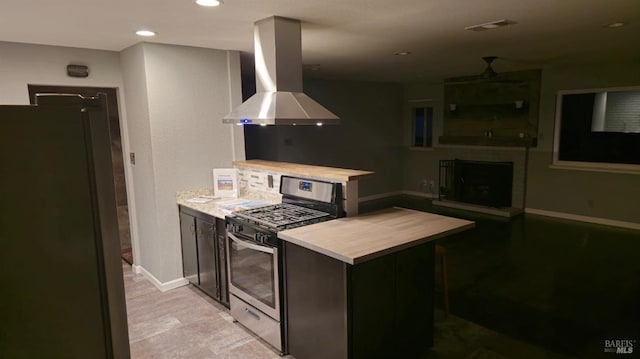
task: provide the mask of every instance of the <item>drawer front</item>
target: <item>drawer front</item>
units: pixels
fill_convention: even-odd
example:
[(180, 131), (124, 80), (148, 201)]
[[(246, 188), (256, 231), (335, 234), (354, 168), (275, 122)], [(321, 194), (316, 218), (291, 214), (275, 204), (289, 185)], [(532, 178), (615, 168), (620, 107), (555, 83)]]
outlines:
[(231, 316), (248, 329), (281, 352), (282, 352), (282, 341), (280, 323), (257, 309), (231, 294), (230, 296), (230, 312)]

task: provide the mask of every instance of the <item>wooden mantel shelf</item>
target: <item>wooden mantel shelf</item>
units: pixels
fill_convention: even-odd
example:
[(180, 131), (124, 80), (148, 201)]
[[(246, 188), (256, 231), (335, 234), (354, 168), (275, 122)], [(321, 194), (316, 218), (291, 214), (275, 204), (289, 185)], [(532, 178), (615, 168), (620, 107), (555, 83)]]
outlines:
[(464, 145), (489, 146), (518, 147), (536, 147), (537, 143), (537, 138), (525, 138), (503, 137), (494, 136), (490, 137), (480, 136), (439, 136), (439, 144)]

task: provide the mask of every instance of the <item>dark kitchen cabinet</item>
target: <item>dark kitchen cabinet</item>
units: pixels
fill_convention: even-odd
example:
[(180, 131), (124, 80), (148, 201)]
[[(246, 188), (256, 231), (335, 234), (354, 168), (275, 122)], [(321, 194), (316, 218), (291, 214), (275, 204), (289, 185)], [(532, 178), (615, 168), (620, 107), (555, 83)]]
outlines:
[(225, 220), (217, 218), (216, 219), (217, 248), (218, 260), (219, 265), (218, 269), (219, 277), (220, 297), (219, 301), (228, 307), (229, 303), (228, 275), (227, 270), (227, 241)]
[(211, 216), (204, 213), (180, 206), (180, 220), (183, 266), (183, 275), (191, 283), (216, 300), (228, 307), (229, 303), (228, 296), (226, 253), (226, 232), (223, 220)]
[(183, 275), (191, 284), (199, 285), (198, 276), (197, 241), (196, 242), (195, 217), (181, 211), (180, 212), (180, 225), (182, 249), (183, 269)]
[(317, 359), (331, 358), (337, 359), (425, 358), (429, 349), (433, 344), (433, 318), (434, 242), (429, 242), (352, 265), (286, 241), (284, 247), (286, 282), (288, 349), (290, 354), (296, 358)]
[(198, 265), (199, 285), (202, 290), (214, 298), (219, 299), (220, 291), (218, 276), (218, 270), (219, 266), (217, 262), (215, 226), (215, 219), (206, 219), (196, 218), (196, 236), (198, 259)]

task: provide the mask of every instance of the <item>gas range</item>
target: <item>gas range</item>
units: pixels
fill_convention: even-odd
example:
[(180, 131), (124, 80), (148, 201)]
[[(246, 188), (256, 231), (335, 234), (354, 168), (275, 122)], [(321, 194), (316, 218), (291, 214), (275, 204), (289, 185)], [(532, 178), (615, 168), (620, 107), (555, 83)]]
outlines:
[(249, 223), (263, 226), (269, 229), (276, 231), (293, 228), (333, 218), (331, 213), (321, 211), (296, 205), (285, 203), (263, 206), (234, 213), (236, 217)]
[(280, 191), (282, 195), (282, 203), (264, 206), (238, 211), (226, 217), (228, 232), (243, 235), (244, 239), (267, 245), (277, 246), (277, 231), (289, 229), (333, 219), (344, 216), (342, 188), (341, 184), (287, 176), (281, 176)]
[(286, 302), (284, 294), (286, 283), (282, 270), (284, 256), (281, 241), (277, 236), (278, 231), (325, 221), (344, 216), (342, 189), (341, 184), (287, 176), (282, 176), (280, 186), (283, 203), (259, 207), (236, 212), (226, 217), (230, 300), (230, 313), (235, 320), (256, 334), (283, 354), (287, 354), (286, 329)]

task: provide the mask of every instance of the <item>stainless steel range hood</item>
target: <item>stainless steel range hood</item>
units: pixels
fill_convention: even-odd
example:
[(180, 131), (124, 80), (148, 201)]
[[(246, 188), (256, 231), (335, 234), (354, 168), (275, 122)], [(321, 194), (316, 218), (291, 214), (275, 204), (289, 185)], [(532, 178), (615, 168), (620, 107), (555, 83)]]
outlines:
[(223, 123), (273, 125), (306, 125), (335, 124), (339, 123), (339, 118), (331, 112), (302, 92), (301, 29), (301, 25), (299, 20), (274, 16), (256, 22), (254, 29), (255, 63), (256, 81), (256, 94), (240, 105), (223, 118)]

